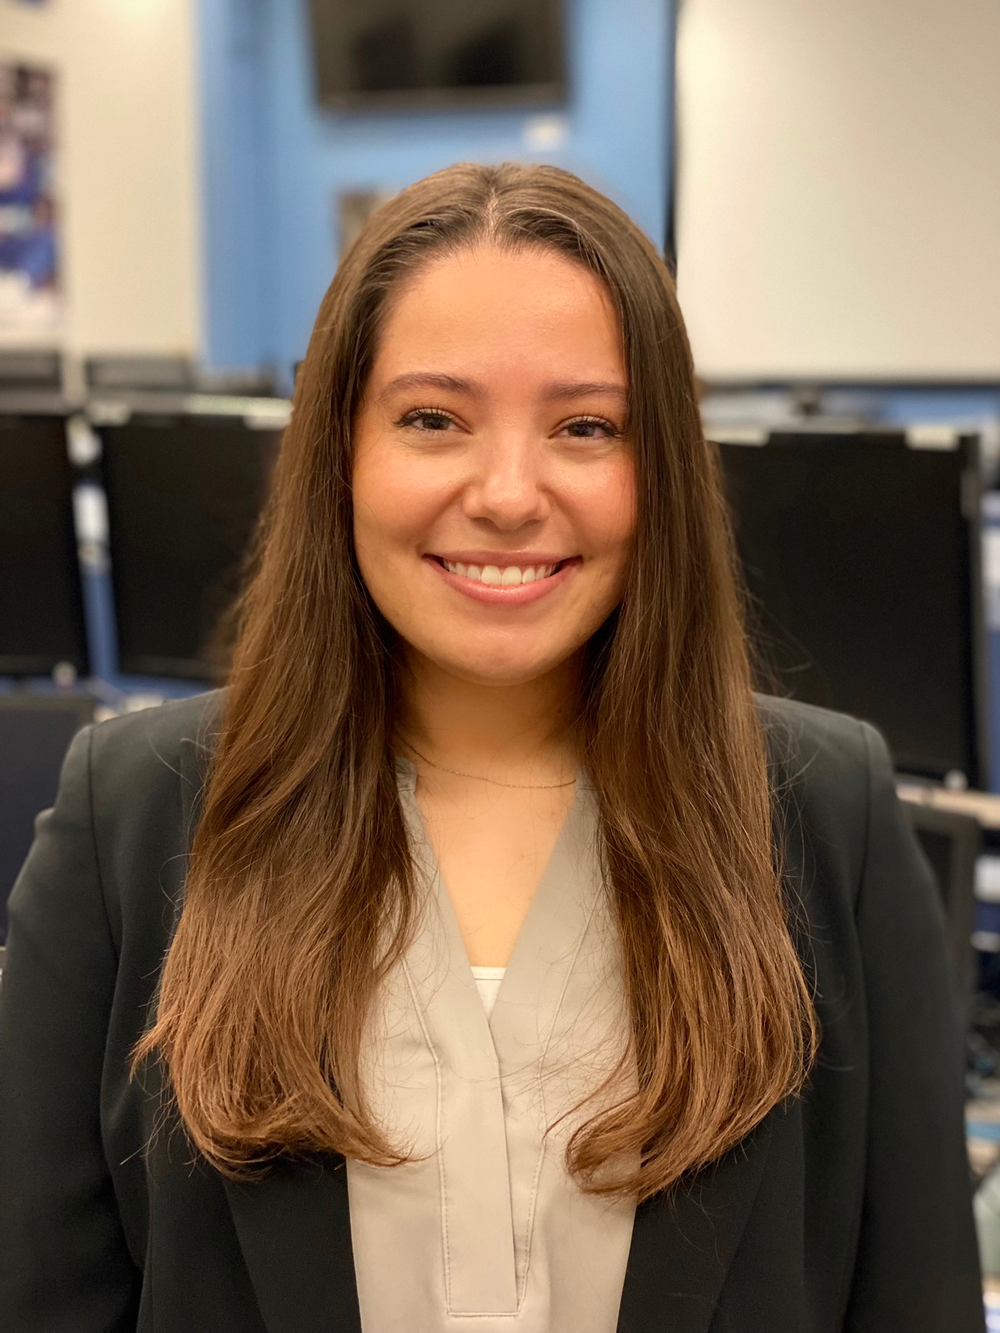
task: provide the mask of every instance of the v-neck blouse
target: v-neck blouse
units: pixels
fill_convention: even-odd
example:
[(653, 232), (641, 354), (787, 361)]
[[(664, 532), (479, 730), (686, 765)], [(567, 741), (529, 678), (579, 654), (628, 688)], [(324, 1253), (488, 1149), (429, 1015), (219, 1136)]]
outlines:
[(594, 1095), (618, 1059), (626, 1032), (619, 950), (596, 854), (596, 806), (584, 775), (525, 919), (489, 1017), (480, 998), (450, 900), (431, 850), (416, 798), (414, 767), (400, 759), (398, 782), (423, 901), (419, 927), (403, 959), (388, 976), (369, 1024), (364, 1073), (370, 1105), (396, 1143), (406, 1145), (412, 1159), (402, 1166), (384, 1169), (351, 1160), (347, 1165), (352, 1240), (363, 1333), (611, 1333), (615, 1331), (633, 1224), (634, 1204), (583, 1193), (565, 1170), (565, 1149), (572, 1130), (606, 1104)]

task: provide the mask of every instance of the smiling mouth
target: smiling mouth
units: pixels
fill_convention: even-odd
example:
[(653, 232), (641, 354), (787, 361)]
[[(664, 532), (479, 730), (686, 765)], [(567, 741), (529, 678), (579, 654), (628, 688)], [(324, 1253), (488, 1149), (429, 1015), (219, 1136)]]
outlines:
[(569, 558), (552, 564), (520, 567), (516, 566), (479, 565), (448, 561), (437, 555), (432, 558), (451, 574), (490, 586), (499, 587), (514, 587), (543, 580), (551, 577), (575, 558)]

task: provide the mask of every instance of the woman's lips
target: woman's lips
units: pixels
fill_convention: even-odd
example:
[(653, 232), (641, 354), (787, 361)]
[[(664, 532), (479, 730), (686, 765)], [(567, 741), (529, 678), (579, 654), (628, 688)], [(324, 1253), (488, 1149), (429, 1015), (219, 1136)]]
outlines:
[(550, 576), (524, 584), (505, 586), (489, 584), (448, 571), (437, 557), (423, 556), (424, 560), (443, 578), (447, 585), (471, 599), (487, 605), (514, 607), (524, 605), (540, 600), (572, 578), (581, 561), (578, 556), (566, 561)]

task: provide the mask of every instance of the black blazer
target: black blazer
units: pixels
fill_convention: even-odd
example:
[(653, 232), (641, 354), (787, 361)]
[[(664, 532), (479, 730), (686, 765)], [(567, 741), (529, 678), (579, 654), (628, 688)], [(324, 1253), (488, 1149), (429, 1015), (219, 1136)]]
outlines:
[[(176, 1124), (162, 1117), (155, 1072), (140, 1087), (128, 1077), (128, 1053), (142, 1030), (181, 900), (186, 850), (219, 696), (209, 695), (118, 719), (81, 732), (67, 757), (55, 809), (39, 817), (36, 840), (11, 898), (7, 967), (0, 989), (0, 1328), (20, 1333), (360, 1333), (343, 1158), (284, 1162), (256, 1183), (232, 1184), (196, 1160)], [(761, 699), (785, 830), (785, 856), (806, 965), (816, 982), (823, 1050), (805, 1096), (773, 1111), (739, 1149), (637, 1211), (618, 1328), (628, 1333), (969, 1333), (984, 1327), (963, 1137), (959, 1024), (945, 959), (940, 914), (930, 872), (897, 805), (886, 748), (874, 730), (847, 717), (778, 700)]]

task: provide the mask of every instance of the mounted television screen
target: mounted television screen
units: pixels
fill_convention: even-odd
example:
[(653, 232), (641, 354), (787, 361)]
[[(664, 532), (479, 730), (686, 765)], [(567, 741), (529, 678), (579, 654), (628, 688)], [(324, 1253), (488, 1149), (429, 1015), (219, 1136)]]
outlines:
[(988, 781), (982, 665), (984, 653), (980, 610), (977, 440), (968, 436), (951, 449), (909, 448), (901, 434), (779, 434), (762, 446), (721, 442), (722, 462), (744, 574), (751, 597), (751, 623), (761, 658), (775, 672), (777, 688), (801, 700), (852, 714), (871, 722), (884, 733), (900, 771), (942, 780), (950, 773), (962, 774), (971, 787), (985, 787)]
[(452, 0), (310, 0), (317, 94), (321, 103), (332, 108), (400, 107), (484, 104), (558, 105), (565, 97), (564, 37), (561, 0), (477, 0), (473, 5)]
[(226, 669), (231, 628), (229, 616), (240, 588), (249, 545), (264, 499), (281, 435), (279, 428), (256, 429), (239, 417), (133, 415), (125, 424), (101, 426), (103, 474), (107, 493), (113, 592), (120, 672), (215, 681)]
[(82, 586), (72, 508), (73, 474), (67, 451), (65, 415), (5, 413), (0, 404), (0, 675), (46, 675), (65, 662), (83, 677), (89, 673)]

